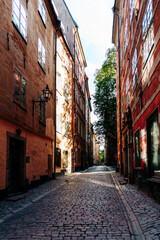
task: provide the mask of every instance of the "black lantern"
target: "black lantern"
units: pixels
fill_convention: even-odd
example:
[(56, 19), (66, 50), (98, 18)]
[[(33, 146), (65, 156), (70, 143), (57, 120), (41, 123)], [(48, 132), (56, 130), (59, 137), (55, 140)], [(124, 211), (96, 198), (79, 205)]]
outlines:
[(34, 107), (35, 103), (40, 102), (38, 103), (48, 102), (48, 100), (50, 100), (52, 93), (49, 88), (48, 84), (47, 84), (45, 89), (41, 91), (44, 93), (41, 95), (41, 99), (36, 101), (34, 100), (32, 100), (33, 106), (33, 116), (34, 114)]
[(48, 99), (49, 101), (52, 93), (49, 88), (48, 85), (49, 84), (47, 84), (45, 89), (41, 91), (43, 91), (43, 100), (44, 98), (45, 102), (48, 102)]

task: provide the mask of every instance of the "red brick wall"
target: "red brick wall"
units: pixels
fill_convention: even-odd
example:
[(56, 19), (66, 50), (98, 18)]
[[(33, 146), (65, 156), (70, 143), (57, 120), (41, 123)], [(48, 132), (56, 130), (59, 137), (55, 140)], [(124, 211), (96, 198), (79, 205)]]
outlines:
[[(21, 0), (27, 12), (27, 41), (26, 43), (12, 22), (12, 1), (8, 0), (2, 0), (0, 6), (1, 13), (0, 18), (0, 27), (1, 31), (0, 36), (0, 51), (1, 55), (0, 68), (0, 120), (0, 130), (1, 134), (0, 141), (0, 151), (1, 155), (0, 160), (0, 189), (4, 189), (6, 182), (6, 158), (7, 146), (6, 135), (7, 131), (16, 134), (16, 129), (21, 127), (22, 133), (21, 135), (26, 139), (26, 155), (30, 156), (30, 163), (26, 163), (26, 178), (28, 178), (30, 182), (34, 179), (39, 179), (40, 175), (47, 175), (48, 163), (48, 154), (53, 154), (53, 150), (52, 143), (54, 138), (53, 131), (54, 122), (53, 121), (54, 107), (53, 96), (51, 99), (46, 105), (46, 126), (45, 126), (39, 122), (39, 103), (35, 104), (34, 117), (33, 114), (33, 107), (32, 100), (39, 100), (39, 95), (46, 86), (47, 83), (51, 91), (54, 92), (54, 57), (55, 35), (55, 26), (51, 18), (52, 11), (50, 7), (49, 1), (45, 1), (47, 5), (46, 10), (46, 28), (44, 25), (38, 11), (38, 0), (30, 0), (28, 3), (28, 9), (25, 0)], [(14, 89), (13, 72), (15, 66), (27, 80), (26, 97), (26, 110), (23, 109), (13, 101), (13, 93)], [(38, 62), (38, 39), (39, 35), (45, 48), (45, 72), (43, 71)], [(9, 49), (8, 51), (7, 38), (7, 32), (9, 35)], [(26, 58), (26, 63), (24, 68), (24, 53)], [(52, 19), (54, 18), (52, 14)]]

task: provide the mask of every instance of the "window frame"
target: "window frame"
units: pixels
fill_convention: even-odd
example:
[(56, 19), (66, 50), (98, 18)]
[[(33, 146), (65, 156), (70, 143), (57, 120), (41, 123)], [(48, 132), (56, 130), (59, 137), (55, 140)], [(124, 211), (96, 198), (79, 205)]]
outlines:
[[(38, 62), (42, 68), (45, 73), (45, 66), (46, 62), (45, 59), (46, 61), (45, 56), (46, 55), (45, 51), (46, 53), (45, 48), (42, 42), (40, 37), (38, 37)], [(40, 48), (41, 51), (39, 51)]]
[[(134, 139), (135, 151), (135, 166), (136, 168), (141, 167), (141, 158), (140, 143), (140, 129), (137, 129), (137, 130), (134, 135)], [(138, 143), (136, 143), (136, 136), (138, 139)], [(137, 153), (137, 149), (138, 151), (138, 156)]]
[[(19, 1), (19, 6), (17, 6), (16, 0), (12, 0), (12, 21), (14, 25), (25, 41), (27, 42), (27, 12), (21, 0), (17, 0)], [(17, 15), (16, 11), (15, 13), (15, 8), (17, 8), (18, 12), (18, 17)], [(22, 12), (22, 8), (24, 10), (25, 16), (23, 16)], [(15, 18), (16, 20), (17, 18), (18, 22), (16, 22)], [(24, 19), (24, 22), (22, 22), (22, 19)], [(24, 29), (24, 33), (23, 33), (22, 29)], [(24, 25), (25, 22), (25, 27)]]
[(134, 1), (134, 0), (130, 0), (130, 25), (133, 19), (134, 11), (135, 6)]
[[(14, 89), (13, 96), (14, 102), (15, 102), (21, 107), (24, 109), (26, 109), (26, 94), (27, 84), (27, 80), (21, 73), (18, 69), (14, 67), (13, 73), (14, 85)], [(23, 82), (22, 84), (22, 77), (25, 81), (25, 90), (24, 90), (25, 92), (24, 97), (25, 95), (24, 100), (25, 101), (21, 101), (22, 97), (21, 96), (23, 95), (22, 92), (23, 90), (21, 89), (19, 94), (17, 94), (17, 89), (16, 91), (18, 81), (19, 83), (19, 88), (22, 88), (24, 84)], [(20, 81), (19, 81), (15, 79), (15, 74), (17, 73), (19, 75)], [(20, 96), (20, 97), (18, 100), (18, 97), (16, 96)]]
[(132, 59), (132, 75), (133, 89), (134, 90), (136, 86), (138, 77), (137, 64), (137, 48), (135, 48), (134, 53)]
[(124, 43), (125, 47), (125, 53), (126, 53), (128, 45), (128, 21), (126, 17), (125, 30), (125, 34), (124, 32), (125, 36), (125, 45)]
[(42, 0), (38, 0), (38, 11), (41, 17), (42, 21), (46, 28), (46, 9), (44, 4)]
[(69, 88), (67, 84), (65, 84), (65, 100), (68, 104), (69, 102)]
[[(148, 0), (144, 14), (142, 21), (142, 30), (143, 48), (143, 65), (145, 66), (146, 63), (149, 57), (151, 52), (154, 45), (154, 34), (153, 17), (153, 11), (152, 0)], [(150, 11), (149, 13), (147, 12)]]

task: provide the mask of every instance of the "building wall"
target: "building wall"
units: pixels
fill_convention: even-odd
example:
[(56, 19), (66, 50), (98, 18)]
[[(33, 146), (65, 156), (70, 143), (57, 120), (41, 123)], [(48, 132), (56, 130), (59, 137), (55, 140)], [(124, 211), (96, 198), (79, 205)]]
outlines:
[[(160, 95), (159, 80), (160, 66), (159, 62), (160, 58), (159, 51), (160, 46), (159, 42), (160, 36), (160, 31), (159, 24), (160, 18), (159, 14), (160, 10), (160, 1), (156, 0), (148, 1), (144, 0), (142, 1), (133, 1), (134, 4), (133, 9), (133, 16), (131, 10), (132, 8), (129, 1), (115, 1), (115, 7), (121, 11), (116, 10), (116, 12), (119, 16), (120, 28), (119, 27), (120, 37), (120, 70), (121, 92), (121, 110), (122, 132), (123, 172), (125, 173), (127, 164), (127, 176), (132, 175), (132, 177), (145, 176), (154, 176), (155, 171), (149, 174), (151, 168), (153, 167), (151, 157), (149, 154), (149, 144), (152, 140), (148, 132), (149, 131), (149, 120), (151, 115), (157, 108), (158, 118), (158, 126), (159, 124), (159, 103)], [(154, 45), (150, 44), (150, 49), (146, 51), (145, 44), (147, 41), (144, 39), (150, 39), (143, 29), (145, 29), (143, 23), (147, 7), (150, 2), (153, 10), (147, 15), (153, 18), (153, 39)], [(118, 144), (118, 156), (120, 161), (120, 135), (119, 112), (119, 77), (117, 73), (117, 112)], [(136, 162), (137, 160), (135, 140), (137, 130), (141, 131), (139, 139), (140, 143), (140, 163), (138, 168)], [(118, 28), (116, 15), (114, 16), (113, 35), (113, 41), (116, 45), (118, 50), (118, 36), (116, 30)], [(137, 58), (135, 61), (135, 68), (133, 68), (134, 64), (134, 58), (136, 49), (137, 51)], [(157, 149), (158, 158), (160, 159), (159, 152), (159, 145)], [(117, 52), (117, 64), (119, 69), (118, 55), (118, 51)], [(151, 32), (151, 27), (149, 27), (149, 32)], [(149, 25), (152, 26), (152, 20)], [(151, 154), (153, 154), (153, 150), (151, 150)], [(147, 59), (145, 56), (147, 53)], [(157, 141), (159, 142), (159, 136)], [(128, 163), (126, 162), (128, 158)]]
[[(61, 166), (57, 167), (56, 171), (59, 172), (64, 171), (71, 172), (72, 166), (72, 151), (73, 147), (72, 128), (72, 87), (73, 81), (72, 77), (73, 75), (72, 68), (72, 64), (73, 60), (64, 40), (60, 34), (59, 35), (58, 39), (57, 56), (57, 92), (56, 90), (57, 98), (57, 117), (58, 115), (57, 122), (57, 142), (56, 146), (61, 149)], [(65, 164), (65, 160), (64, 151), (68, 152), (68, 156), (67, 167)], [(68, 124), (67, 126), (65, 125)]]
[[(0, 71), (1, 72), (0, 79), (0, 127), (3, 134), (3, 138), (0, 138), (0, 146), (1, 152), (0, 165), (4, 167), (0, 169), (0, 189), (6, 188), (6, 173), (7, 151), (7, 134), (9, 133), (15, 136), (16, 139), (24, 138), (26, 147), (24, 159), (27, 155), (29, 158), (28, 163), (25, 164), (26, 168), (26, 181), (29, 183), (40, 179), (40, 176), (48, 176), (48, 154), (53, 155), (53, 142), (54, 138), (53, 133), (53, 114), (54, 110), (53, 97), (46, 105), (46, 122), (39, 121), (39, 103), (35, 103), (34, 113), (32, 100), (39, 101), (39, 96), (45, 88), (47, 83), (52, 93), (54, 90), (54, 63), (53, 59), (54, 53), (54, 48), (55, 28), (51, 19), (50, 13), (52, 13), (52, 10), (48, 1), (43, 2), (46, 10), (46, 26), (43, 22), (38, 9), (38, 1), (29, 0), (28, 7), (26, 1), (22, 0), (21, 3), (23, 4), (27, 17), (27, 38), (24, 38), (13, 22), (12, 17), (13, 13), (12, 2), (8, 0), (2, 1), (0, 6), (1, 10), (1, 17), (0, 26), (1, 30), (0, 41), (0, 50), (1, 54)], [(16, 69), (26, 80), (26, 90), (25, 94), (26, 98), (26, 105), (24, 106), (18, 101), (15, 92), (14, 72)], [(38, 63), (38, 38), (40, 37), (45, 49), (45, 69)], [(18, 128), (22, 131), (19, 135), (15, 132)], [(52, 15), (52, 20), (55, 18)]]

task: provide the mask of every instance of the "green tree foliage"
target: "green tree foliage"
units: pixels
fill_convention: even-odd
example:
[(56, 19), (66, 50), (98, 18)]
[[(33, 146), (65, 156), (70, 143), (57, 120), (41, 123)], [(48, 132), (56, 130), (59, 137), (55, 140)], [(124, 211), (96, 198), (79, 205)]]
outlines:
[(95, 93), (93, 97), (93, 101), (95, 110), (94, 111), (98, 118), (98, 121), (94, 124), (97, 135), (101, 136), (104, 138), (116, 138), (117, 133), (116, 126), (117, 122), (116, 117), (116, 53), (115, 48), (110, 48), (109, 50), (108, 48), (106, 55), (106, 59), (103, 64), (101, 68), (102, 69), (97, 70), (95, 74)]
[(101, 153), (101, 163), (104, 163), (104, 150), (102, 150)]

